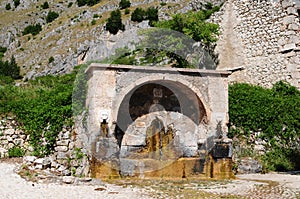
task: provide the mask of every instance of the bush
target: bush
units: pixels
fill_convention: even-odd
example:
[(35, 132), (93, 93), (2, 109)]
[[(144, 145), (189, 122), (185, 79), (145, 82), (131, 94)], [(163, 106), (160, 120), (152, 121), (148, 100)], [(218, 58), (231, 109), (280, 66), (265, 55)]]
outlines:
[(47, 1), (45, 2), (43, 3), (45, 4), (42, 4), (42, 7), (41, 5), (42, 9), (48, 9), (49, 7), (49, 5)]
[(122, 11), (122, 9), (129, 8), (131, 6), (131, 2), (128, 0), (121, 0), (119, 4), (119, 7)]
[(13, 0), (15, 8), (17, 8), (20, 4), (20, 0)]
[(13, 79), (17, 79), (21, 78), (20, 73), (20, 69), (17, 64), (14, 57), (12, 55), (10, 62), (6, 61), (5, 62), (1, 61), (0, 62), (0, 73), (1, 75), (11, 77)]
[(73, 3), (74, 2), (69, 2), (68, 7), (68, 8), (72, 7)]
[(96, 20), (93, 19), (91, 22), (91, 25), (95, 25), (96, 24)]
[(49, 56), (48, 63), (48, 64), (52, 63), (54, 61), (54, 57), (52, 55), (50, 58)]
[(24, 150), (18, 146), (14, 146), (13, 148), (8, 149), (8, 154), (9, 158), (14, 157), (23, 157), (25, 154)]
[(106, 31), (107, 29), (110, 33), (114, 34), (117, 34), (119, 30), (125, 30), (125, 27), (123, 23), (122, 25), (121, 13), (119, 9), (115, 11), (111, 11), (110, 18), (108, 18), (108, 20), (106, 24)]
[(60, 16), (59, 15), (59, 14), (53, 11), (49, 11), (46, 17), (46, 21), (47, 23), (51, 23), (53, 21)]
[[(286, 82), (281, 81), (273, 85), (273, 89), (267, 89), (257, 86), (238, 83), (229, 86), (229, 108), (230, 122), (229, 137), (238, 136), (241, 134), (248, 135), (252, 132), (261, 132), (260, 137), (268, 142), (270, 146), (269, 151), (263, 157), (266, 167), (272, 170), (291, 170), (296, 168), (300, 169), (300, 163), (294, 158), (298, 151), (300, 136), (300, 91)], [(240, 132), (231, 127), (234, 126), (241, 130)]]
[(5, 7), (6, 10), (11, 10), (11, 4), (9, 3), (7, 3)]
[(79, 7), (87, 5), (90, 6), (92, 6), (100, 2), (102, 0), (77, 0), (77, 3)]
[(37, 25), (29, 25), (26, 27), (25, 28), (22, 33), (24, 35), (29, 34), (36, 35), (42, 30), (42, 26), (39, 24), (35, 24)]
[(146, 14), (144, 10), (140, 8), (136, 8), (133, 12), (131, 16), (131, 20), (137, 22), (142, 22), (146, 17), (145, 13)]
[(146, 14), (146, 19), (149, 20), (149, 24), (150, 26), (154, 26), (154, 22), (157, 22), (158, 20), (158, 9), (153, 7), (151, 7), (147, 9)]
[(130, 10), (127, 8), (126, 8), (124, 13), (126, 14), (124, 15), (130, 14)]
[(34, 149), (34, 155), (41, 156), (48, 155), (53, 151), (56, 140), (58, 134), (64, 126), (72, 125), (71, 121), (72, 111), (72, 98), (73, 84), (75, 77), (75, 73), (62, 76), (51, 76), (39, 77), (34, 80), (28, 81), (28, 86), (19, 87), (8, 85), (0, 88), (0, 114), (12, 114), (16, 116), (18, 121), (23, 125), (25, 132), (30, 134), (30, 143)]

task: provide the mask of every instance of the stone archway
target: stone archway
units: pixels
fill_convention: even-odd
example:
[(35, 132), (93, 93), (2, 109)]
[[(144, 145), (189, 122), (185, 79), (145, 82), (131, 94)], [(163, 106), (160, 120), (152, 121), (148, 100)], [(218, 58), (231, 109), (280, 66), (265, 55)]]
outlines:
[(176, 112), (180, 113), (184, 115), (190, 119), (196, 125), (202, 125), (207, 124), (208, 120), (207, 115), (207, 111), (204, 106), (202, 102), (196, 94), (187, 86), (181, 83), (173, 81), (167, 80), (154, 80), (145, 82), (140, 85), (137, 85), (124, 96), (122, 101), (119, 106), (117, 119), (116, 124), (115, 135), (118, 141), (119, 147), (121, 144), (122, 138), (128, 127), (139, 117), (145, 116), (150, 113), (159, 111)]

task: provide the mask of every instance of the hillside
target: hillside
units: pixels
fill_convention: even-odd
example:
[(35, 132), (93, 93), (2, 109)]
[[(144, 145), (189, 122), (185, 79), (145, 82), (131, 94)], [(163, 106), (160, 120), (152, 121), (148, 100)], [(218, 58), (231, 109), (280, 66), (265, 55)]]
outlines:
[[(86, 6), (78, 7), (76, 1), (67, 1), (51, 0), (45, 1), (23, 0), (15, 9), (13, 1), (4, 0), (0, 6), (0, 46), (9, 48), (5, 54), (4, 59), (8, 59), (13, 55), (21, 69), (22, 74), (29, 78), (42, 75), (63, 73), (71, 71), (77, 65), (85, 61), (92, 52), (94, 48), (102, 48), (101, 54), (94, 55), (92, 59), (99, 59), (107, 54), (106, 52), (113, 46), (121, 33), (116, 36), (109, 34), (103, 27), (107, 20), (111, 11), (118, 8), (119, 1), (112, 1), (104, 0), (93, 6)], [(130, 10), (131, 14), (135, 8), (140, 7), (145, 8), (153, 6), (159, 8), (159, 16), (160, 20), (167, 19), (174, 13), (200, 9), (207, 2), (199, 0), (191, 1), (179, 0), (161, 3), (157, 1), (144, 1), (132, 0)], [(122, 9), (122, 21), (125, 26), (125, 32), (133, 29), (137, 29), (139, 25), (135, 22), (130, 21), (130, 14), (125, 15)], [(42, 31), (35, 35), (29, 34), (23, 35), (22, 33), (27, 26), (39, 24), (42, 26)], [(55, 20), (49, 23), (46, 22), (47, 14), (51, 11), (60, 14)], [(50, 7), (43, 10), (42, 5), (47, 1)], [(10, 4), (12, 8), (6, 11), (6, 4)], [(136, 38), (127, 38), (127, 40), (133, 40)], [(216, 1), (219, 5), (222, 1)]]

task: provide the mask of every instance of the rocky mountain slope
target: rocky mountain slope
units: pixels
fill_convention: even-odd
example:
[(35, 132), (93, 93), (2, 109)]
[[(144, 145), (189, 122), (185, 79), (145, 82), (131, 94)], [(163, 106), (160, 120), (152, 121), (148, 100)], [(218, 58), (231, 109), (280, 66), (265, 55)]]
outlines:
[[(15, 8), (13, 0), (5, 0), (0, 3), (0, 46), (8, 48), (3, 59), (9, 59), (13, 55), (21, 69), (22, 74), (27, 78), (49, 74), (57, 74), (69, 72), (77, 65), (82, 63), (90, 59), (96, 60), (105, 57), (110, 54), (112, 48), (115, 49), (127, 45), (127, 42), (135, 40), (135, 35), (130, 32), (142, 27), (148, 27), (147, 23), (138, 24), (130, 20), (130, 14), (125, 15), (122, 9), (122, 21), (125, 25), (125, 33), (130, 33), (122, 37), (121, 31), (117, 35), (113, 35), (106, 31), (104, 26), (111, 11), (118, 8), (119, 1), (115, 0), (103, 0), (99, 3), (93, 6), (86, 6), (78, 7), (76, 0), (20, 0), (20, 4)], [(167, 19), (174, 13), (200, 9), (209, 1), (201, 0), (194, 0), (190, 1), (184, 0), (173, 0), (161, 1), (147, 0), (143, 1), (135, 0), (131, 0), (130, 12), (132, 13), (135, 8), (140, 7), (145, 8), (153, 6), (159, 8), (159, 16), (160, 20)], [(30, 34), (23, 35), (22, 33), (27, 26), (39, 24), (42, 26), (42, 31), (38, 34), (34, 36)], [(50, 11), (58, 13), (59, 17), (47, 24), (47, 15)], [(48, 2), (49, 8), (43, 9), (43, 3)], [(11, 9), (7, 10), (7, 4), (11, 4)], [(213, 3), (219, 4), (223, 2), (219, 0)], [(95, 55), (95, 49), (97, 49), (97, 53)]]

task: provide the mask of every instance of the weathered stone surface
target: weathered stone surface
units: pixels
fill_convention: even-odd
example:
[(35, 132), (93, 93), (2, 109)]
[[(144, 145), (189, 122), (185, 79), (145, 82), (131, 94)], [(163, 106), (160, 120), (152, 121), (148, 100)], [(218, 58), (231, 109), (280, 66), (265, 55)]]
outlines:
[(262, 170), (262, 165), (256, 160), (254, 160), (250, 158), (246, 158), (241, 160), (239, 165), (238, 166), (238, 173), (242, 173), (240, 174), (247, 173), (260, 173)]
[(75, 180), (75, 177), (71, 176), (64, 176), (62, 180), (64, 183), (69, 184), (73, 184)]

